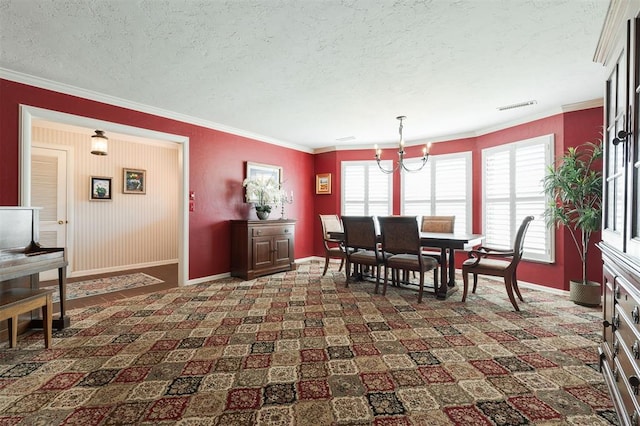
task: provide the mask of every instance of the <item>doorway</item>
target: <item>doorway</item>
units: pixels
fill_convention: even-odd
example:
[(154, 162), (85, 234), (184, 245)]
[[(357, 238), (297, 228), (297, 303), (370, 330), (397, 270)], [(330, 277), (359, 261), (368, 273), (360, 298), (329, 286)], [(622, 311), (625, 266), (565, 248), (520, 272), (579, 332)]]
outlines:
[[(178, 285), (185, 285), (188, 281), (188, 208), (186, 195), (188, 186), (188, 138), (183, 136), (175, 135), (108, 122), (27, 106), (21, 104), (21, 130), (20, 145), (21, 149), (20, 196), (21, 206), (33, 206), (31, 158), (34, 148), (37, 148), (32, 140), (32, 125), (35, 120), (44, 120), (61, 124), (92, 129), (99, 129), (119, 134), (128, 135), (133, 138), (143, 138), (152, 139), (161, 144), (170, 144), (177, 147), (178, 151), (178, 203), (177, 237), (178, 241)], [(70, 225), (67, 229), (73, 229)]]

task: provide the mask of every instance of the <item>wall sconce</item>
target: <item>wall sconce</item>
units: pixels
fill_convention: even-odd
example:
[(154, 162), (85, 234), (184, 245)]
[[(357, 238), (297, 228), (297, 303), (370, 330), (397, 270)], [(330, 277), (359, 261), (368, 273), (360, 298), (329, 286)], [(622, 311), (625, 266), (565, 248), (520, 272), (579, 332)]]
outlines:
[(91, 136), (91, 154), (105, 156), (103, 155), (107, 155), (108, 147), (108, 138), (104, 135), (104, 131), (100, 130), (95, 130), (95, 134)]
[(397, 164), (390, 170), (383, 168), (381, 164), (381, 156), (382, 150), (375, 144), (375, 158), (380, 169), (383, 173), (390, 174), (399, 169), (409, 172), (417, 172), (423, 169), (428, 160), (429, 154), (430, 143), (423, 148), (421, 162), (417, 168), (408, 168), (404, 161), (404, 157), (405, 153), (404, 149), (405, 143), (403, 136), (403, 122), (406, 118), (406, 116), (395, 117), (400, 121), (399, 128), (399, 132), (400, 138), (399, 143), (398, 154), (399, 158)]

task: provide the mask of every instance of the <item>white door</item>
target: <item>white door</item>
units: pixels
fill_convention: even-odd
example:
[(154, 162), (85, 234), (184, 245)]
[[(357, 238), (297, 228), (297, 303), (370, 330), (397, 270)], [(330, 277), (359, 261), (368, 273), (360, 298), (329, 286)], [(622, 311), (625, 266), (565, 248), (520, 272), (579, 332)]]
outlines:
[[(69, 259), (68, 237), (67, 186), (67, 163), (68, 152), (63, 149), (47, 148), (33, 146), (31, 156), (31, 206), (40, 207), (39, 242), (42, 247), (66, 247)], [(40, 273), (40, 280), (57, 279), (57, 270)], [(71, 273), (71, 267), (68, 267), (67, 273)]]

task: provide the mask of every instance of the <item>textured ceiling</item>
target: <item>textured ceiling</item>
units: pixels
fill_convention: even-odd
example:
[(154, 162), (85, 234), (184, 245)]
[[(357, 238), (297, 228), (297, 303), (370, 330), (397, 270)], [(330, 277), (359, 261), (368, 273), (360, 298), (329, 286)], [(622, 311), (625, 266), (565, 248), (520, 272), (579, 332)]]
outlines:
[[(403, 133), (408, 143), (485, 131), (505, 124), (561, 111), (562, 106), (602, 98), (606, 70), (592, 60), (609, 1), (603, 0), (211, 0), (0, 0), (0, 75), (27, 75), (190, 117), (218, 128), (233, 129), (262, 138), (310, 148), (397, 142), (397, 115), (407, 115)], [(500, 112), (497, 107), (535, 99), (538, 104)], [(342, 143), (337, 139), (354, 137)]]

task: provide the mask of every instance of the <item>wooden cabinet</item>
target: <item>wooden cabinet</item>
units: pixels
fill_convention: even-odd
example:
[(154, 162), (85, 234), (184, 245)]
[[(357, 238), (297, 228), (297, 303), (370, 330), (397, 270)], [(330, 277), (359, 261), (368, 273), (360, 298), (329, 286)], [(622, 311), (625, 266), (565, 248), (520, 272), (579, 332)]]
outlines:
[(622, 425), (640, 425), (640, 193), (640, 145), (638, 137), (640, 82), (640, 54), (638, 50), (640, 38), (640, 0), (612, 0), (609, 8), (596, 53), (596, 60), (603, 63), (609, 71), (605, 85), (604, 144), (603, 170), (604, 174), (602, 243), (598, 244), (602, 252), (603, 265), (603, 339), (600, 349), (600, 366)]
[(232, 220), (231, 225), (231, 275), (245, 279), (249, 279), (278, 272), (295, 269), (294, 254), (295, 220)]

